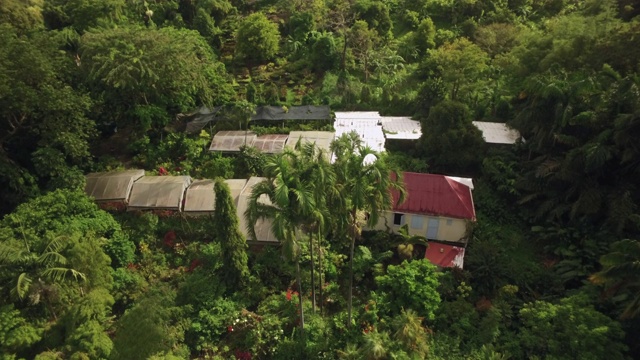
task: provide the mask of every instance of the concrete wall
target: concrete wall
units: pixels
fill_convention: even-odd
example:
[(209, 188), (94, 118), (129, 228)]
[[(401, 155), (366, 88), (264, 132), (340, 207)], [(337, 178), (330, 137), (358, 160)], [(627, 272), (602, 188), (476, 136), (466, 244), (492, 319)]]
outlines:
[[(464, 242), (464, 237), (467, 231), (467, 226), (468, 220), (436, 216), (430, 216), (424, 215), (389, 212), (385, 212), (384, 216), (381, 217), (374, 229), (379, 230), (386, 231), (390, 229), (396, 233), (403, 224), (408, 224), (409, 234), (425, 236), (431, 240), (436, 240), (454, 242)], [(429, 232), (429, 225), (430, 219), (433, 225), (437, 220), (437, 232), (435, 238), (431, 237), (426, 234), (432, 235), (433, 231)], [(403, 214), (402, 224), (398, 225), (394, 224), (395, 214)]]

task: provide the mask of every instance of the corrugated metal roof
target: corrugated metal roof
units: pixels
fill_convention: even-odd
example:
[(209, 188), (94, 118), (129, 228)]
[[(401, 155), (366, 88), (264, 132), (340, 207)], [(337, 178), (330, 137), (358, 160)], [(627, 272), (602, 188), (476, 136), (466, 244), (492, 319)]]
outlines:
[(482, 133), (483, 137), (487, 143), (502, 144), (513, 144), (521, 137), (518, 131), (509, 127), (504, 123), (473, 121), (473, 123)]
[(456, 246), (430, 241), (425, 254), (425, 258), (432, 262), (435, 265), (441, 267), (456, 267), (463, 268), (464, 262), (465, 248), (463, 247)]
[(409, 117), (381, 117), (381, 122), (385, 137), (388, 139), (401, 139), (416, 140), (420, 138), (421, 134), (421, 126), (419, 121), (413, 120)]
[(328, 152), (330, 151), (330, 146), (335, 137), (335, 132), (319, 131), (291, 131), (288, 139), (286, 145), (288, 147), (294, 147), (299, 140), (303, 143), (315, 143), (318, 148), (323, 149)]
[(252, 145), (254, 147), (259, 151), (263, 153), (268, 153), (273, 154), (282, 152), (289, 135), (277, 134), (269, 134), (257, 137), (254, 141)]
[(242, 146), (252, 146), (258, 136), (255, 133), (250, 131), (220, 131), (214, 135), (209, 149), (210, 151), (233, 152), (238, 152)]
[(190, 176), (145, 176), (137, 180), (133, 185), (129, 201), (128, 210), (151, 209), (159, 209), (180, 210), (185, 191), (191, 182)]
[(335, 112), (336, 120), (333, 127), (336, 129), (336, 137), (355, 131), (359, 135), (362, 140), (364, 145), (369, 147), (378, 152), (385, 151), (385, 139), (381, 123), (381, 118), (378, 112)]
[(85, 193), (99, 202), (104, 201), (121, 201), (126, 202), (129, 196), (134, 181), (144, 176), (144, 170), (137, 170), (130, 170), (110, 172), (92, 173), (86, 175)]
[[(184, 208), (185, 213), (193, 212), (204, 213), (212, 213), (215, 209), (215, 194), (214, 190), (215, 180), (206, 179), (204, 180), (197, 180), (192, 183), (186, 191), (185, 198)], [(224, 181), (229, 186), (234, 204), (237, 204), (239, 196), (247, 181), (246, 179), (228, 179)]]
[[(405, 202), (394, 207), (394, 211), (408, 213), (443, 216), (455, 218), (475, 220), (475, 210), (471, 190), (468, 186), (442, 175), (405, 172), (403, 175), (407, 194)], [(394, 205), (397, 201), (398, 196), (397, 192), (393, 192)]]
[[(256, 239), (251, 239), (249, 235), (248, 224), (244, 214), (248, 207), (249, 198), (255, 185), (267, 179), (266, 178), (260, 177), (251, 177), (247, 182), (240, 194), (237, 205), (240, 229), (248, 240), (262, 241), (267, 242), (277, 242), (277, 240), (271, 231), (271, 220), (259, 220), (255, 225)], [(265, 204), (272, 204), (267, 196), (262, 196), (258, 201)]]

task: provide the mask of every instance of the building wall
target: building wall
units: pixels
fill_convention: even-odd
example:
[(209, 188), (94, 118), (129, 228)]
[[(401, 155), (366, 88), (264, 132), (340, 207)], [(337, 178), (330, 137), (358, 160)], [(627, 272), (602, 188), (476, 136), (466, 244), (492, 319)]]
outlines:
[[(380, 218), (377, 225), (372, 229), (386, 231), (389, 229), (397, 233), (402, 225), (408, 224), (409, 235), (419, 235), (427, 237), (431, 240), (435, 240), (455, 242), (462, 242), (467, 230), (467, 220), (437, 216), (432, 216), (391, 212), (385, 212), (384, 216)], [(429, 233), (429, 223), (431, 219), (432, 224), (437, 220), (437, 232), (435, 238), (426, 235)], [(400, 225), (394, 224), (395, 214), (402, 214), (402, 221)]]

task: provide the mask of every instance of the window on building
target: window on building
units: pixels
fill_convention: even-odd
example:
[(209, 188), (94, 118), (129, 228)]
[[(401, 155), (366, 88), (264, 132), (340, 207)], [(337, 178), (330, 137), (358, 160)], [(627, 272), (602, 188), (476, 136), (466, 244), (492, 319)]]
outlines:
[(394, 213), (394, 225), (404, 225), (405, 221), (405, 214), (399, 213)]
[(416, 215), (412, 215), (411, 218), (411, 228), (414, 229), (422, 229), (423, 227), (423, 222), (424, 220), (422, 216)]
[(446, 225), (451, 226), (452, 224), (452, 219), (447, 219), (446, 224)]

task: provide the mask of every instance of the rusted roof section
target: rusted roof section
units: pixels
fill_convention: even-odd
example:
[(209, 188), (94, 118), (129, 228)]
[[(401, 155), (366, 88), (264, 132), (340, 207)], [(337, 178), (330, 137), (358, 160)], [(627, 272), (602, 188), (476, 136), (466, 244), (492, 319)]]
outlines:
[(471, 189), (467, 186), (443, 175), (403, 172), (404, 181), (407, 193), (405, 202), (397, 206), (398, 192), (392, 191), (394, 199), (394, 211), (408, 213), (441, 216), (463, 219), (476, 220), (475, 212)]
[(95, 198), (96, 201), (121, 201), (126, 202), (129, 197), (133, 183), (144, 175), (144, 170), (127, 170), (123, 171), (106, 172), (98, 173), (93, 173), (86, 175), (86, 180), (85, 191), (88, 196)]
[(425, 254), (425, 258), (432, 262), (435, 265), (441, 267), (456, 267), (463, 268), (464, 262), (465, 248), (457, 246), (430, 241)]
[(270, 134), (266, 135), (259, 136), (254, 140), (253, 145), (259, 152), (263, 153), (274, 154), (283, 152), (285, 144), (289, 136), (290, 135), (276, 134)]

